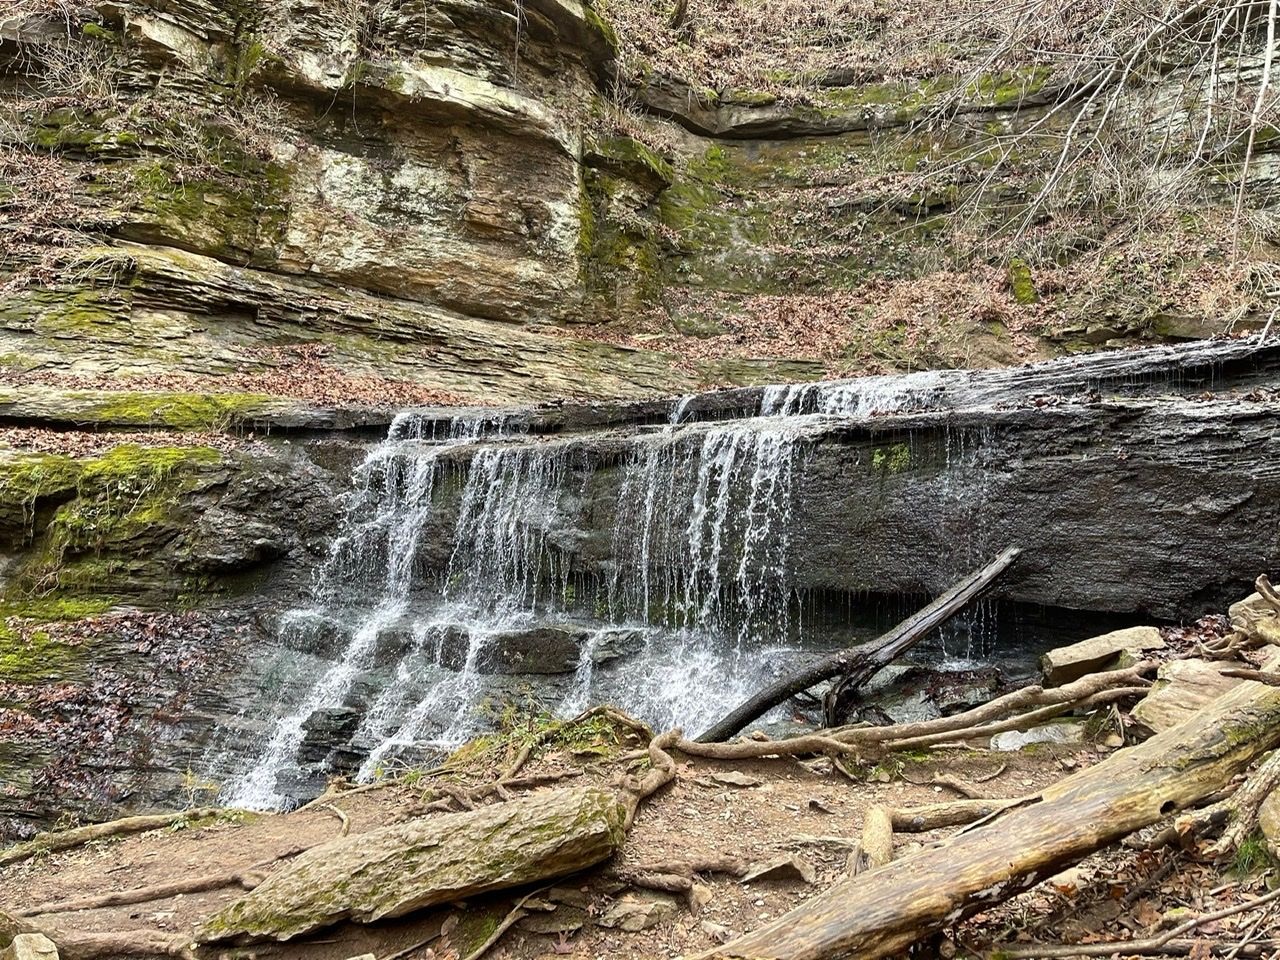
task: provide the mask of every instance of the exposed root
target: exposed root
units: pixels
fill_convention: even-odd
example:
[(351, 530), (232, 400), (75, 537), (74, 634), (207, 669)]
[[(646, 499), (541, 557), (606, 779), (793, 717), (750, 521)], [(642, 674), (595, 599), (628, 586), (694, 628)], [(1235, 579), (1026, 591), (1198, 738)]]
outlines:
[(345, 812), (333, 804), (329, 803), (319, 805), (333, 814), (340, 819), (340, 825), (339, 836), (345, 837), (349, 834), (351, 823), (349, 815)]
[(1228, 668), (1220, 671), (1221, 675), (1229, 677), (1251, 680), (1273, 686), (1280, 686), (1280, 673), (1241, 668)]
[(543, 887), (528, 894), (521, 898), (485, 941), (474, 950), (466, 955), (462, 960), (478, 960), (493, 947), (514, 924), (534, 911), (525, 905), (536, 895), (547, 888)]
[(1221, 859), (1231, 856), (1257, 828), (1259, 809), (1270, 793), (1280, 787), (1280, 751), (1276, 751), (1258, 766), (1226, 803), (1230, 804), (1233, 813), (1221, 835), (1208, 852), (1216, 859)]
[(682, 740), (682, 732), (678, 727), (662, 734), (649, 742), (648, 753), (651, 767), (641, 780), (631, 776), (625, 777), (620, 786), (626, 813), (624, 828), (629, 831), (641, 802), (674, 780), (676, 773), (675, 762), (667, 751)]
[(1148, 846), (1152, 849), (1176, 844), (1188, 849), (1195, 841), (1218, 836), (1205, 852), (1212, 858), (1219, 861), (1230, 857), (1257, 828), (1259, 808), (1272, 791), (1280, 788), (1280, 751), (1275, 751), (1256, 768), (1234, 792), (1210, 805), (1180, 816), (1153, 839)]
[(988, 793), (976, 785), (996, 778), (1007, 768), (1007, 764), (1002, 764), (995, 772), (972, 782), (947, 774), (934, 774), (928, 784), (944, 787), (953, 791), (966, 798), (980, 800), (988, 798)]
[(971, 824), (1005, 809), (1024, 802), (1027, 798), (1006, 799), (970, 799), (927, 805), (919, 807), (889, 810), (892, 827), (896, 831), (913, 833)]
[(308, 847), (295, 847), (271, 860), (262, 862), (247, 869), (204, 877), (192, 878), (68, 900), (43, 903), (17, 911), (15, 915), (25, 917), (76, 912), (162, 900), (177, 896), (236, 886), (249, 890), (261, 883), (270, 868), (282, 860), (289, 859), (305, 851)]
[(52, 933), (48, 934), (57, 946), (62, 960), (97, 960), (122, 956), (133, 958), (164, 957), (176, 957), (185, 960), (199, 960), (191, 937), (152, 931), (131, 931), (127, 932), (98, 932)]
[(168, 827), (178, 821), (198, 819), (214, 816), (222, 812), (221, 808), (208, 807), (166, 814), (135, 816), (63, 831), (40, 834), (31, 840), (0, 852), (0, 866), (16, 863), (34, 856), (70, 849), (97, 840)]
[(802, 756), (812, 754), (851, 755), (926, 747), (953, 741), (985, 737), (1000, 732), (1025, 728), (1072, 710), (1089, 709), (1148, 692), (1141, 675), (1155, 668), (1154, 662), (1145, 662), (1126, 669), (1091, 675), (1061, 687), (1047, 689), (1037, 686), (1025, 687), (967, 712), (927, 721), (879, 727), (853, 726), (779, 740), (746, 740), (729, 743), (713, 743), (681, 739), (673, 746), (687, 755), (723, 760)]
[(891, 812), (883, 806), (873, 806), (867, 810), (864, 819), (860, 847), (861, 855), (866, 869), (874, 869), (889, 863), (893, 857), (893, 822)]

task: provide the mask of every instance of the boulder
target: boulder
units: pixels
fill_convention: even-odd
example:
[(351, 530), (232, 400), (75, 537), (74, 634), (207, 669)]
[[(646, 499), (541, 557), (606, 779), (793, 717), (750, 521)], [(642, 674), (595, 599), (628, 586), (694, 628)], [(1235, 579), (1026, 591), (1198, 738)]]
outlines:
[(1232, 629), (1246, 636), (1259, 639), (1264, 642), (1280, 644), (1280, 612), (1257, 591), (1248, 597), (1231, 605), (1228, 612)]
[(746, 884), (763, 881), (781, 881), (798, 880), (808, 884), (814, 883), (816, 879), (816, 871), (808, 861), (796, 855), (784, 855), (768, 861), (752, 865), (741, 879), (741, 883)]
[(15, 936), (8, 947), (0, 951), (0, 960), (58, 960), (59, 954), (56, 945), (46, 936), (36, 933), (24, 933)]
[(450, 627), (444, 637), (441, 649), (441, 662), (450, 669), (459, 670), (465, 666), (472, 643), (482, 644), (473, 666), (479, 673), (489, 675), (548, 675), (573, 673), (578, 665), (582, 649), (592, 634), (587, 627), (570, 624), (539, 624), (528, 628), (500, 631), (487, 636), (480, 635), (473, 637), (466, 627), (461, 625)]
[(1058, 686), (1072, 682), (1090, 673), (1124, 668), (1135, 663), (1145, 651), (1164, 648), (1165, 643), (1156, 627), (1143, 626), (1122, 629), (1088, 639), (1072, 645), (1051, 650), (1041, 657), (1041, 670), (1047, 686)]
[(1244, 681), (1222, 675), (1220, 671), (1232, 665), (1227, 663), (1218, 663), (1195, 659), (1169, 661), (1158, 669), (1157, 679), (1150, 692), (1132, 711), (1133, 718), (1138, 725), (1153, 733), (1160, 733), (1182, 723), (1207, 704)]
[(35, 933), (36, 929), (33, 925), (10, 914), (0, 911), (0, 948), (7, 947), (18, 935), (23, 934)]
[(207, 920), (197, 931), (200, 941), (272, 939), (285, 940), (345, 920), (367, 923), (490, 892), (572, 874), (609, 858), (620, 848), (625, 836), (625, 810), (614, 794), (595, 788), (547, 790), (462, 813), (435, 816), (346, 837), (307, 851), (269, 876), (263, 883)]

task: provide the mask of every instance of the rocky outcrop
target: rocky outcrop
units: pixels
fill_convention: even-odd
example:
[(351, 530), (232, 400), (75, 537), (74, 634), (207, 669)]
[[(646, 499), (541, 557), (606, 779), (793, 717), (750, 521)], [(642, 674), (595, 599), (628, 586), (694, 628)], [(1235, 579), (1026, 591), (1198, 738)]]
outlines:
[[(385, 5), (302, 0), (230, 7), (107, 4), (79, 9), (68, 26), (21, 13), (3, 21), (3, 89), (19, 122), (4, 128), (16, 172), (26, 152), (40, 152), (44, 179), (24, 186), (51, 192), (64, 207), (22, 209), (29, 229), (6, 261), (12, 289), (0, 313), (0, 351), (9, 367), (109, 376), (270, 369), (262, 348), (282, 344), (322, 344), (349, 370), (394, 374), (489, 401), (571, 394), (609, 396), (676, 391), (696, 381), (660, 355), (543, 333), (548, 328), (600, 318), (584, 292), (584, 179), (599, 164), (621, 183), (636, 171), (614, 161), (586, 124), (615, 56), (612, 33), (591, 7), (573, 0), (533, 0), (515, 17), (473, 0)], [(632, 187), (641, 203), (658, 188), (645, 168)]]

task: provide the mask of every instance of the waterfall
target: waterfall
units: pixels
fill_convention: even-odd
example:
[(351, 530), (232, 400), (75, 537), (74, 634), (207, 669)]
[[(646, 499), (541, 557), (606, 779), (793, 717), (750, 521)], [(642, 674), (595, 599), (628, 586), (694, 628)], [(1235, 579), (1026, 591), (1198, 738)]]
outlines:
[[(758, 416), (722, 424), (690, 417), (693, 396), (676, 401), (666, 424), (625, 436), (612, 504), (612, 527), (604, 575), (575, 568), (574, 526), (595, 467), (572, 437), (551, 439), (514, 434), (501, 417), (459, 417), (445, 429), (412, 414), (401, 415), (357, 469), (342, 526), (317, 574), (310, 605), (287, 613), (280, 620), (280, 642), (291, 649), (318, 652), (338, 624), (344, 645), (284, 713), (272, 721), (254, 763), (229, 789), (228, 802), (248, 808), (275, 808), (290, 802), (279, 786), (282, 775), (303, 770), (309, 720), (327, 711), (359, 712), (350, 741), (362, 780), (375, 776), (401, 751), (456, 745), (481, 729), (478, 708), (504, 669), (511, 639), (555, 627), (572, 647), (553, 709), (568, 715), (593, 702), (611, 701), (658, 726), (680, 725), (695, 733), (803, 654), (803, 625), (789, 575), (796, 478), (803, 472), (806, 430), (821, 418), (855, 419), (927, 408), (938, 402), (935, 377), (921, 375), (765, 389)], [(607, 661), (626, 655), (622, 668)]]

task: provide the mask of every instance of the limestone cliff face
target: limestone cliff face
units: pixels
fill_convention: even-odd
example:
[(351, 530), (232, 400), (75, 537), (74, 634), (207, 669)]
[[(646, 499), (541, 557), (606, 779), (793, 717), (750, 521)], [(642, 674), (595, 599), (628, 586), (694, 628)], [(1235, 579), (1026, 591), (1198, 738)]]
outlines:
[[(954, 156), (984, 157), (1061, 95), (1038, 69), (993, 74), (958, 92), (948, 76), (882, 80), (826, 75), (798, 100), (756, 90), (709, 89), (658, 68), (638, 76), (618, 69), (619, 39), (591, 3), (563, 0), (498, 3), (481, 0), (243, 0), (194, 3), (102, 0), (86, 5), (21, 3), (0, 25), (0, 131), (6, 187), (0, 362), (13, 375), (162, 376), (275, 370), (263, 348), (319, 348), (342, 373), (389, 377), (492, 403), (573, 395), (610, 398), (898, 368), (984, 366), (1112, 345), (1207, 336), (1250, 314), (1247, 275), (1234, 280), (1220, 229), (1230, 189), (1144, 235), (1143, 248), (1095, 256), (1110, 225), (1064, 221), (1033, 241), (1039, 259), (974, 251), (984, 238), (952, 229), (953, 214), (976, 204), (989, 226), (1016, 214), (1034, 184), (984, 180), (983, 162), (951, 164)], [(966, 120), (943, 132), (914, 125), (945, 100)], [(1260, 155), (1249, 200), (1267, 202), (1272, 163)], [(900, 183), (934, 164), (956, 169), (904, 194)]]
[(613, 35), (591, 8), (573, 0), (537, 0), (510, 10), (485, 2), (305, 2), (172, 4), (156, 1), (9, 18), (4, 24), (7, 171), (14, 186), (47, 195), (46, 209), (14, 209), (25, 233), (11, 241), (0, 350), (12, 368), (119, 374), (200, 373), (263, 368), (262, 345), (321, 343), (345, 369), (396, 375), (490, 401), (580, 393), (608, 395), (679, 390), (692, 381), (665, 358), (538, 332), (600, 317), (585, 293), (584, 190), (589, 155), (604, 157), (584, 128), (613, 59)]

